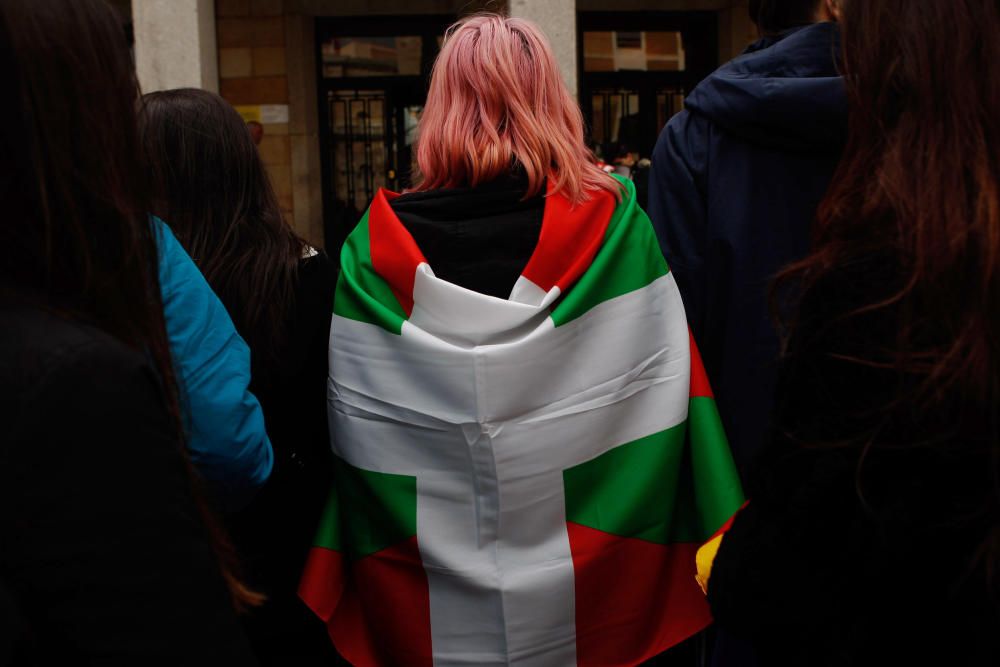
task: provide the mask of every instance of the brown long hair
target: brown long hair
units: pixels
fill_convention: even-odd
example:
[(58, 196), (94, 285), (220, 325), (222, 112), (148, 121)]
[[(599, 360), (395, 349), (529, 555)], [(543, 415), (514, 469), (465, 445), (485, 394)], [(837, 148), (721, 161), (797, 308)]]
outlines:
[[(778, 279), (778, 287), (794, 285), (801, 295), (860, 258), (883, 257), (892, 268), (892, 285), (871, 285), (868, 298), (829, 315), (830, 320), (857, 323), (886, 312), (895, 337), (882, 349), (868, 351), (850, 362), (892, 370), (911, 379), (904, 400), (912, 414), (932, 414), (949, 406), (961, 406), (954, 420), (968, 419), (979, 440), (987, 442), (993, 461), (993, 505), (1000, 503), (1000, 272), (1000, 60), (1000, 5), (994, 0), (846, 0), (841, 3), (844, 74), (850, 102), (849, 140), (842, 160), (818, 212), (811, 254), (785, 271)], [(995, 527), (983, 546), (991, 564), (1000, 557), (1000, 529)], [(916, 442), (914, 446), (935, 446), (929, 442)]]
[[(177, 428), (178, 444), (182, 442), (179, 398), (166, 332), (158, 275), (158, 256), (154, 232), (149, 220), (147, 191), (140, 163), (135, 107), (138, 91), (124, 29), (105, 0), (0, 0), (0, 74), (8, 101), (0, 106), (0, 205), (5, 221), (0, 227), (0, 289), (99, 328), (150, 357), (161, 379), (165, 404)], [(216, 519), (198, 495), (198, 482), (192, 470), (192, 484), (236, 606), (255, 602), (259, 597), (247, 591), (233, 574), (233, 553)]]
[(258, 152), (244, 121), (232, 106), (216, 94), (196, 89), (177, 89), (144, 95), (139, 116), (141, 136), (153, 188), (153, 211), (167, 222), (225, 305), (236, 326), (251, 348), (257, 372), (259, 361), (275, 363), (287, 326), (288, 314), (293, 307), (298, 264), (307, 245), (282, 218), (278, 202)]

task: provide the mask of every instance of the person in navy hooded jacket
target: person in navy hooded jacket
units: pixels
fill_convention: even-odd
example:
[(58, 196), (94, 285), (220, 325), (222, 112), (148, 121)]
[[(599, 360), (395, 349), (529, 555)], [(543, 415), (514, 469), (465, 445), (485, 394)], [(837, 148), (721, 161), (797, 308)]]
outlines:
[(735, 458), (744, 474), (768, 433), (779, 341), (768, 310), (770, 279), (786, 264), (803, 257), (809, 248), (811, 222), (841, 154), (846, 134), (846, 93), (837, 68), (837, 0), (751, 0), (749, 9), (762, 37), (739, 56), (702, 81), (686, 99), (686, 109), (671, 119), (659, 138), (653, 154), (648, 209), (663, 250), (678, 283), (693, 332), (699, 344)]

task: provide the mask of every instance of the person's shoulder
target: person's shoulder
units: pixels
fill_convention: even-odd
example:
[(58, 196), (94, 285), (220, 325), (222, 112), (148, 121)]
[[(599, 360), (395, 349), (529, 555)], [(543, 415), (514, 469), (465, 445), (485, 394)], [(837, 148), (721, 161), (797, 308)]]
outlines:
[[(652, 232), (652, 225), (648, 215), (639, 202), (635, 181), (616, 175), (612, 175), (619, 187), (620, 197), (615, 204), (610, 224), (614, 229), (627, 230), (629, 234), (639, 233), (641, 238)], [(611, 193), (605, 191), (601, 196), (612, 197)]]
[(317, 291), (324, 291), (328, 288), (332, 289), (336, 282), (337, 276), (337, 266), (324, 250), (308, 246), (298, 264), (298, 270), (300, 290)]
[(301, 258), (299, 260), (299, 271), (320, 274), (334, 270), (334, 264), (327, 253), (322, 249), (307, 245), (303, 251)]
[(15, 359), (20, 359), (24, 368), (29, 369), (33, 367), (43, 371), (59, 364), (65, 364), (81, 357), (99, 357), (103, 360), (129, 366), (145, 364), (145, 357), (103, 330), (57, 311), (35, 306), (0, 307), (0, 353), (6, 364)]
[(297, 309), (300, 313), (307, 311), (315, 313), (315, 317), (327, 320), (331, 312), (339, 274), (338, 267), (323, 250), (310, 247), (299, 261), (296, 289), (296, 302), (301, 305)]
[(695, 109), (686, 108), (675, 114), (667, 123), (658, 138), (658, 143), (670, 141), (677, 143), (687, 143), (693, 140), (701, 139), (709, 133), (714, 123), (712, 119)]
[(619, 173), (613, 173), (609, 175), (617, 181), (622, 195), (621, 203), (623, 204), (635, 199), (635, 186), (633, 181), (629, 178)]
[(93, 386), (96, 377), (100, 377), (104, 386), (116, 386), (116, 381), (148, 372), (150, 362), (139, 352), (129, 347), (103, 330), (61, 314), (37, 307), (17, 306), (0, 308), (0, 395), (11, 399), (2, 401), (6, 406), (19, 411), (19, 406), (27, 406), (42, 393), (50, 393), (53, 388), (78, 393), (81, 398), (91, 395), (87, 388)]
[[(618, 187), (619, 196), (615, 206), (616, 213), (620, 214), (621, 220), (626, 221), (632, 217), (631, 213), (641, 210), (638, 204), (636, 185), (632, 179), (623, 176), (619, 174), (610, 174), (614, 178)], [(600, 196), (605, 197), (612, 197), (615, 195), (609, 191), (603, 191)]]
[(703, 159), (706, 145), (712, 132), (713, 121), (708, 117), (694, 110), (685, 108), (676, 114), (669, 120), (660, 133), (653, 150), (652, 165), (654, 169), (661, 163), (674, 157), (681, 156), (684, 161), (688, 162)]
[(33, 305), (29, 303), (17, 303), (0, 306), (0, 353), (5, 358), (31, 356), (42, 353), (81, 346), (100, 338), (101, 332), (46, 307)]

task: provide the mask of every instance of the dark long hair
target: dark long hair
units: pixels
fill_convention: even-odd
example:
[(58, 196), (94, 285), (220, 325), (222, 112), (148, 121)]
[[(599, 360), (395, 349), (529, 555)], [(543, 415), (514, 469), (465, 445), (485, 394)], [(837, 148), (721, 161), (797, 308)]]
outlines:
[(0, 229), (0, 274), (7, 288), (33, 292), (45, 303), (96, 325), (132, 347), (148, 349), (164, 379), (172, 378), (158, 289), (154, 240), (148, 221), (144, 183), (136, 166), (138, 148), (133, 106), (137, 89), (122, 27), (105, 3), (44, 0), (29, 3), (6, 0), (0, 3), (0, 72), (4, 77), (5, 103), (0, 106), (0, 201), (6, 222)]
[[(148, 198), (142, 171), (135, 112), (138, 91), (124, 30), (115, 12), (102, 0), (0, 0), (0, 73), (7, 102), (0, 106), (0, 207), (5, 221), (0, 227), (0, 288), (8, 295), (40, 305), (63, 316), (90, 324), (150, 357), (162, 381), (165, 405), (177, 428), (178, 445), (182, 444), (179, 398), (167, 338), (158, 278), (158, 256), (154, 232), (148, 217)], [(201, 501), (202, 512), (236, 605), (257, 600), (232, 575), (232, 552), (213, 515)]]
[(237, 328), (250, 345), (255, 361), (275, 361), (293, 303), (297, 267), (306, 245), (283, 220), (277, 200), (256, 147), (241, 116), (217, 94), (195, 89), (177, 89), (144, 95), (140, 115), (140, 130), (154, 190), (154, 212), (168, 223), (226, 307)]
[[(891, 285), (871, 285), (866, 299), (829, 314), (829, 320), (859, 323), (883, 314), (893, 337), (883, 348), (864, 351), (850, 362), (890, 370), (908, 379), (906, 394), (899, 397), (911, 414), (947, 414), (979, 443), (989, 448), (992, 466), (994, 512), (1000, 499), (1000, 171), (1000, 6), (994, 0), (847, 0), (842, 3), (843, 62), (850, 103), (849, 142), (817, 217), (812, 253), (779, 276), (778, 287), (796, 285), (802, 295), (861, 258), (882, 257), (892, 269)], [(1000, 558), (1000, 529), (994, 528), (984, 545), (991, 564)], [(905, 406), (878, 406), (887, 417)], [(912, 443), (920, 448), (941, 445), (929, 441)]]
[(750, 18), (758, 28), (761, 35), (776, 35), (787, 30), (808, 25), (814, 23), (816, 14), (823, 0), (750, 0), (749, 5)]

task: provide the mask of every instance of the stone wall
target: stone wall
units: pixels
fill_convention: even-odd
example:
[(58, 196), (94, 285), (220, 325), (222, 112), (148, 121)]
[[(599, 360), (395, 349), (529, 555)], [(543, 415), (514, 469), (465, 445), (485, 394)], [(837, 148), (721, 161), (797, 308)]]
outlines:
[[(286, 56), (286, 27), (282, 0), (216, 0), (216, 20), (218, 51), (219, 90), (221, 95), (234, 106), (289, 105), (288, 71)], [(264, 122), (264, 138), (258, 149), (267, 168), (280, 205), (288, 221), (312, 241), (319, 242), (307, 224), (299, 224), (293, 193), (290, 123), (286, 120), (282, 122)]]
[(133, 0), (131, 13), (135, 46), (136, 73), (143, 92), (148, 92), (183, 87), (196, 87), (216, 92), (218, 83), (214, 5), (213, 0)]
[(577, 14), (576, 0), (546, 0), (542, 2), (535, 0), (510, 0), (508, 4), (510, 15), (532, 21), (541, 27), (550, 41), (564, 81), (573, 97), (577, 96), (578, 91), (576, 18)]

